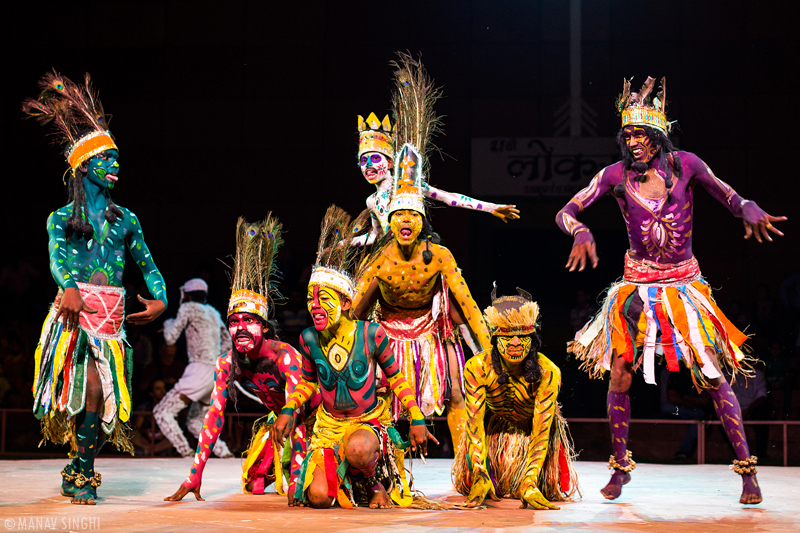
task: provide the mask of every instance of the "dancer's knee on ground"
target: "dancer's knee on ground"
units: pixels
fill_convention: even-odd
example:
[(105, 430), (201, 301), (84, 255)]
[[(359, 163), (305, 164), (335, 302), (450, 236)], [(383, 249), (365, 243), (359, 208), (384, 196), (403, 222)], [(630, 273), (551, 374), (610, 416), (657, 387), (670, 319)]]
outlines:
[(312, 507), (323, 509), (331, 507), (333, 503), (333, 498), (328, 495), (327, 487), (327, 483), (314, 483), (307, 489), (307, 498)]
[(368, 430), (358, 430), (351, 435), (346, 444), (345, 453), (346, 457), (352, 468), (359, 470), (374, 469), (377, 459), (379, 446), (379, 442), (374, 433)]

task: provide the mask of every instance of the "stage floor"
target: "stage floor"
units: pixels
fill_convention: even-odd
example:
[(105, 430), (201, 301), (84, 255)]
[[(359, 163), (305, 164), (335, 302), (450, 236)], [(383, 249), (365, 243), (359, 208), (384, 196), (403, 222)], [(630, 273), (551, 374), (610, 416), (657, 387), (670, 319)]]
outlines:
[[(345, 509), (318, 510), (286, 507), (286, 499), (275, 494), (255, 496), (240, 493), (240, 460), (211, 459), (206, 468), (201, 494), (207, 501), (197, 502), (192, 495), (177, 503), (161, 501), (176, 490), (189, 470), (191, 459), (98, 459), (96, 468), (104, 475), (97, 506), (76, 506), (59, 495), (60, 473), (66, 460), (0, 461), (0, 531), (41, 530), (124, 532), (185, 532), (270, 530), (321, 533), (332, 531), (380, 532), (389, 530), (421, 532), (437, 530), (458, 531), (502, 530), (573, 531), (654, 532), (783, 531), (800, 529), (800, 468), (763, 467), (758, 470), (765, 502), (754, 507), (738, 504), (741, 480), (724, 465), (671, 465), (639, 464), (621, 498), (613, 503), (603, 499), (599, 491), (609, 478), (605, 463), (581, 462), (576, 463), (584, 498), (562, 504), (560, 511), (519, 510), (517, 500), (490, 501), (488, 509), (472, 511), (444, 511)], [(464, 501), (451, 487), (449, 472), (451, 461), (439, 459), (424, 465), (415, 460), (414, 471), (417, 487), (430, 497), (456, 502)]]

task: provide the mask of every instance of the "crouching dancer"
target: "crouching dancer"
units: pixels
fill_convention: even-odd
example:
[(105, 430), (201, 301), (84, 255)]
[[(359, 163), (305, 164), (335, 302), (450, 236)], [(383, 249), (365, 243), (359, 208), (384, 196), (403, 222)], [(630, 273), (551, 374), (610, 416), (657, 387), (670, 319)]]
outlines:
[(122, 284), (126, 246), (141, 270), (153, 301), (137, 296), (147, 309), (130, 315), (126, 319), (135, 324), (146, 324), (158, 317), (166, 308), (167, 301), (163, 278), (155, 265), (143, 237), (141, 225), (134, 213), (113, 203), (110, 194), (118, 179), (119, 166), (117, 145), (107, 129), (107, 117), (87, 74), (81, 87), (55, 72), (40, 80), (42, 91), (37, 100), (25, 100), (22, 111), (44, 124), (54, 123), (56, 137), (67, 147), (66, 156), (70, 169), (65, 178), (71, 203), (51, 213), (47, 223), (49, 242), (50, 270), (59, 288), (59, 294), (44, 323), (35, 356), (33, 413), (40, 421), (44, 440), (59, 444), (72, 443), (71, 461), (62, 471), (62, 495), (72, 497), (72, 503), (94, 505), (102, 476), (94, 470), (94, 459), (108, 438), (118, 449), (134, 453), (127, 428), (131, 410), (131, 351), (124, 341), (125, 293)]
[(492, 293), (492, 305), (485, 310), (484, 317), (492, 336), (492, 350), (469, 359), (465, 368), (466, 401), (468, 417), (466, 437), (457, 451), (452, 473), (456, 489), (467, 497), (466, 505), (473, 507), (481, 504), (488, 495), (495, 500), (509, 496), (520, 499), (522, 508), (558, 509), (551, 501), (566, 501), (577, 489), (577, 476), (572, 466), (573, 452), (565, 420), (561, 416), (557, 398), (561, 382), (561, 371), (546, 357), (538, 352), (541, 342), (537, 331), (539, 308), (527, 292), (518, 289), (520, 295), (497, 298)]
[(426, 455), (429, 435), (422, 414), (391, 350), (388, 337), (381, 326), (375, 323), (349, 319), (349, 313), (356, 288), (350, 270), (358, 261), (349, 239), (364, 227), (364, 216), (352, 223), (348, 214), (336, 206), (330, 207), (323, 222), (317, 261), (308, 286), (307, 303), (314, 325), (301, 334), (301, 350), (303, 354), (303, 379), (283, 409), (273, 428), (273, 441), (278, 443), (291, 427), (293, 413), (319, 388), (323, 401), (318, 410), (309, 449), (296, 485), (295, 501), (318, 508), (330, 508), (336, 499), (342, 507), (351, 508), (360, 503), (368, 503), (370, 508), (390, 508), (393, 500), (399, 506), (411, 505), (412, 501), (403, 466), (404, 450), (408, 445), (393, 427), (389, 402), (376, 394), (376, 363), (380, 366), (392, 389), (410, 415), (410, 444), (413, 451), (418, 447)]
[(281, 244), (281, 224), (269, 215), (262, 223), (250, 224), (240, 218), (237, 227), (237, 245), (233, 276), (233, 289), (228, 308), (228, 327), (235, 348), (217, 359), (210, 407), (204, 420), (194, 461), (189, 475), (176, 492), (164, 501), (179, 501), (189, 493), (193, 493), (197, 500), (203, 500), (200, 494), (203, 469), (222, 431), (226, 404), (229, 397), (237, 398), (236, 382), (245, 390), (257, 396), (272, 413), (254, 424), (254, 437), (243, 468), (243, 487), (245, 491), (260, 495), (275, 480), (277, 492), (284, 494), (282, 462), (281, 458), (284, 444), (290, 447), (291, 463), (287, 489), (292, 495), (299, 467), (305, 457), (306, 443), (306, 428), (303, 423), (317, 402), (313, 397), (305, 409), (291, 410), (289, 418), (295, 428), (289, 440), (282, 439), (273, 447), (269, 434), (275, 413), (279, 412), (300, 381), (302, 360), (300, 354), (291, 346), (276, 339), (276, 324), (268, 319), (268, 305), (275, 288), (270, 280), (275, 272), (274, 259)]

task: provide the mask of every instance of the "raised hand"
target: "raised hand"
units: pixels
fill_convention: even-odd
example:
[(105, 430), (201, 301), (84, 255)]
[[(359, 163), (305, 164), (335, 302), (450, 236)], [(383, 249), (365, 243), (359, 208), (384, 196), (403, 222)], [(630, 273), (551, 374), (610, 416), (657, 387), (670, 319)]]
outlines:
[(522, 495), (522, 502), (520, 508), (525, 509), (529, 504), (532, 508), (541, 510), (550, 509), (558, 510), (559, 508), (547, 500), (538, 488), (531, 485), (525, 489)]
[(430, 440), (437, 444), (439, 444), (438, 440), (427, 430), (427, 426), (423, 425), (410, 425), (409, 438), (412, 451), (415, 451), (419, 445), (423, 457), (427, 455), (427, 441)]
[(192, 493), (195, 497), (197, 501), (205, 501), (200, 494), (200, 484), (193, 487), (189, 487), (184, 484), (182, 484), (178, 490), (172, 495), (164, 498), (164, 501), (179, 501), (183, 499), (187, 494)]
[(579, 271), (583, 271), (586, 265), (587, 257), (594, 269), (599, 261), (596, 250), (596, 245), (592, 236), (588, 231), (583, 231), (576, 234), (572, 249), (570, 253), (566, 267), (571, 272), (577, 268)]
[(510, 220), (520, 219), (519, 212), (515, 205), (505, 205), (498, 207), (492, 211), (493, 215), (499, 218), (506, 224), (510, 218)]
[(160, 300), (150, 300), (144, 299), (141, 295), (137, 295), (137, 299), (143, 304), (145, 305), (146, 310), (128, 315), (127, 320), (132, 323), (138, 325), (143, 325), (153, 321), (161, 314), (164, 312), (166, 305)]
[(73, 329), (79, 327), (79, 318), (81, 312), (93, 313), (97, 313), (97, 310), (90, 308), (83, 300), (78, 289), (72, 288), (66, 288), (61, 299), (57, 296), (54, 304), (57, 310), (56, 321), (62, 316), (67, 329)]

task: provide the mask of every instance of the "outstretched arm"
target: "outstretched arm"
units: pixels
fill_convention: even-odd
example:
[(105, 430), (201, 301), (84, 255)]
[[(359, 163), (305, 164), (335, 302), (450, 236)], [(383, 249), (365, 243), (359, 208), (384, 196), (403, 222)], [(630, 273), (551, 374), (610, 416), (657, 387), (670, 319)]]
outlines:
[(382, 257), (378, 257), (373, 263), (366, 268), (360, 278), (357, 280), (356, 293), (352, 303), (351, 314), (356, 318), (360, 320), (365, 320), (377, 297), (379, 288), (378, 285), (377, 272), (380, 267), (378, 265), (383, 261)]
[[(298, 383), (292, 384), (293, 390), (287, 397), (286, 403), (281, 410), (278, 418), (271, 429), (273, 445), (277, 447), (282, 446), (285, 439), (290, 430), (297, 412), (313, 395), (317, 391), (318, 383), (317, 370), (309, 349), (301, 333), (300, 340), (300, 354), (302, 358), (302, 371)], [(291, 380), (287, 378), (287, 390)]]
[(155, 300), (146, 300), (141, 295), (137, 295), (138, 300), (145, 305), (146, 310), (128, 316), (128, 320), (136, 324), (146, 324), (158, 317), (165, 309), (167, 305), (167, 298), (165, 285), (163, 277), (154, 262), (144, 239), (140, 222), (134, 213), (128, 211), (127, 230), (128, 228), (127, 242), (128, 248), (133, 258), (143, 274), (148, 290)]
[[(484, 357), (474, 357), (466, 365), (464, 375), (466, 394), (465, 398), (466, 402), (467, 420), (465, 450), (468, 470), (470, 474), (471, 484), (470, 492), (466, 500), (466, 504), (471, 507), (480, 506), (488, 495), (495, 500), (499, 499), (495, 493), (495, 488), (490, 476), (487, 461), (488, 449), (485, 433), (484, 424), (486, 397), (487, 374)], [(458, 447), (460, 443), (454, 443), (455, 453), (461, 453)]]
[(480, 311), (470, 293), (467, 285), (450, 251), (445, 248), (441, 248), (441, 258), (440, 268), (443, 283), (447, 285), (459, 307), (462, 315), (479, 344), (482, 351), (490, 349), (491, 341), (489, 333)]
[(519, 211), (515, 205), (503, 205), (480, 201), (461, 194), (448, 192), (426, 184), (424, 192), (425, 196), (431, 199), (440, 201), (450, 206), (458, 207), (491, 213), (505, 222), (509, 220), (519, 219)]
[(785, 216), (774, 217), (766, 213), (753, 201), (742, 198), (730, 185), (716, 177), (708, 165), (694, 154), (684, 152), (680, 154), (683, 167), (689, 169), (692, 177), (704, 187), (714, 198), (727, 207), (734, 216), (742, 218), (745, 228), (745, 239), (749, 239), (753, 234), (758, 242), (762, 242), (762, 238), (772, 242), (769, 232), (782, 236), (782, 232), (775, 228), (772, 223), (787, 220)]
[(224, 415), (227, 398), (227, 383), (231, 368), (231, 357), (236, 355), (229, 354), (221, 355), (217, 360), (215, 372), (215, 384), (211, 399), (211, 404), (203, 422), (203, 428), (200, 433), (196, 455), (189, 475), (175, 494), (165, 498), (165, 501), (179, 501), (190, 492), (194, 493), (197, 500), (203, 500), (200, 494), (200, 489), (202, 478), (202, 473), (209, 457), (224, 425)]
[(616, 166), (603, 168), (591, 181), (588, 186), (578, 192), (556, 216), (556, 222), (560, 229), (574, 238), (573, 246), (566, 267), (573, 272), (577, 267), (580, 272), (585, 269), (587, 256), (594, 269), (599, 261), (596, 251), (595, 241), (588, 227), (577, 220), (577, 215), (607, 193), (615, 185), (612, 181), (612, 175)]
[(539, 353), (539, 359), (542, 369), (542, 376), (536, 393), (532, 429), (528, 442), (528, 454), (524, 479), (520, 487), (520, 493), (523, 508), (529, 505), (536, 509), (552, 509), (556, 507), (548, 501), (538, 488), (538, 477), (545, 459), (548, 452), (558, 453), (558, 450), (548, 450), (549, 437), (557, 406), (557, 398), (560, 387), (560, 370), (551, 361)]

